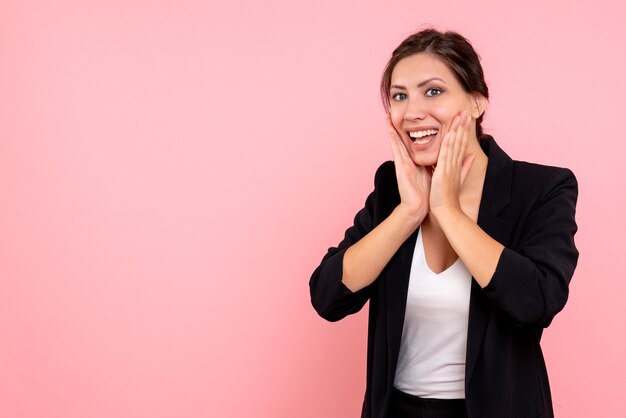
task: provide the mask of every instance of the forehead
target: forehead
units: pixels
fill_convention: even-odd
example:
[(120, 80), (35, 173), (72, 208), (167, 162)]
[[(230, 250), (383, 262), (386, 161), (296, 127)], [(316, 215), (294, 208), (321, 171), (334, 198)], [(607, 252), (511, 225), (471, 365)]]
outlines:
[(445, 62), (434, 54), (426, 53), (418, 53), (404, 58), (399, 61), (394, 68), (391, 77), (391, 84), (410, 85), (432, 78), (437, 78), (441, 79), (446, 83), (458, 83), (455, 76)]

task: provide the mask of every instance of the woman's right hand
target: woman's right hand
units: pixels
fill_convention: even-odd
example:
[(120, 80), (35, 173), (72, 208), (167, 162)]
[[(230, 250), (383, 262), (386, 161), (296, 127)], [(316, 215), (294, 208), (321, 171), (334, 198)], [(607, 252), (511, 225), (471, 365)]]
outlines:
[(414, 163), (388, 115), (387, 122), (389, 140), (392, 150), (399, 192), (401, 200), (399, 207), (403, 209), (407, 215), (418, 219), (420, 223), (425, 218), (429, 211), (429, 199), (432, 174), (432, 170), (428, 167), (420, 166)]

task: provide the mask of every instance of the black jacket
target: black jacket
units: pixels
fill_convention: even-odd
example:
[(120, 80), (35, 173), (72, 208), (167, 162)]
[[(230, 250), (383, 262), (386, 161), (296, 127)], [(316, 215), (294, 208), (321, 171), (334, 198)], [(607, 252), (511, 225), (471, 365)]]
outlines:
[[(563, 307), (568, 297), (568, 286), (578, 260), (578, 252), (574, 244), (577, 183), (571, 170), (511, 160), (489, 136), (481, 144), (489, 159), (477, 224), (493, 238), (505, 246), (490, 283), (483, 289), (473, 280), (470, 299), (465, 386), (467, 411), (469, 418), (554, 417), (547, 373), (540, 345), (542, 331)], [(310, 279), (311, 302), (320, 316), (330, 321), (337, 321), (360, 310), (369, 299), (367, 378), (362, 417), (386, 418), (400, 349), (411, 262), (417, 235), (417, 231), (405, 241), (376, 280), (370, 286), (353, 293), (341, 282), (343, 256), (346, 250), (385, 219), (400, 202), (393, 162), (386, 162), (378, 168), (375, 178), (375, 189), (368, 197), (364, 208), (356, 214), (353, 226), (346, 231), (344, 240), (335, 249), (331, 247)]]

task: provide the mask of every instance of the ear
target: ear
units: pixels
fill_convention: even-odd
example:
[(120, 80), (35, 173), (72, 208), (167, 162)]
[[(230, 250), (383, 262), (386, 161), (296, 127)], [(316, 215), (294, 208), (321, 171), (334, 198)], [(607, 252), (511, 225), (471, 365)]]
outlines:
[(474, 102), (472, 109), (472, 116), (475, 120), (476, 119), (481, 116), (484, 112), (486, 108), (488, 102), (486, 98), (480, 94), (478, 93), (472, 93)]

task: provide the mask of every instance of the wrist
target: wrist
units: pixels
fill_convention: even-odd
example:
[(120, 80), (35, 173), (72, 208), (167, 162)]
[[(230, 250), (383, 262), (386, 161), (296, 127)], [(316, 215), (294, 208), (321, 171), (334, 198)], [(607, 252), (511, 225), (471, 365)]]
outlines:
[(428, 208), (421, 208), (416, 210), (412, 209), (401, 203), (394, 209), (393, 214), (402, 220), (402, 223), (417, 228), (422, 222), (428, 213)]
[(464, 213), (460, 207), (453, 205), (442, 205), (440, 206), (431, 208), (431, 214), (436, 218), (439, 223), (444, 223), (448, 220), (458, 219), (459, 216), (464, 216)]

